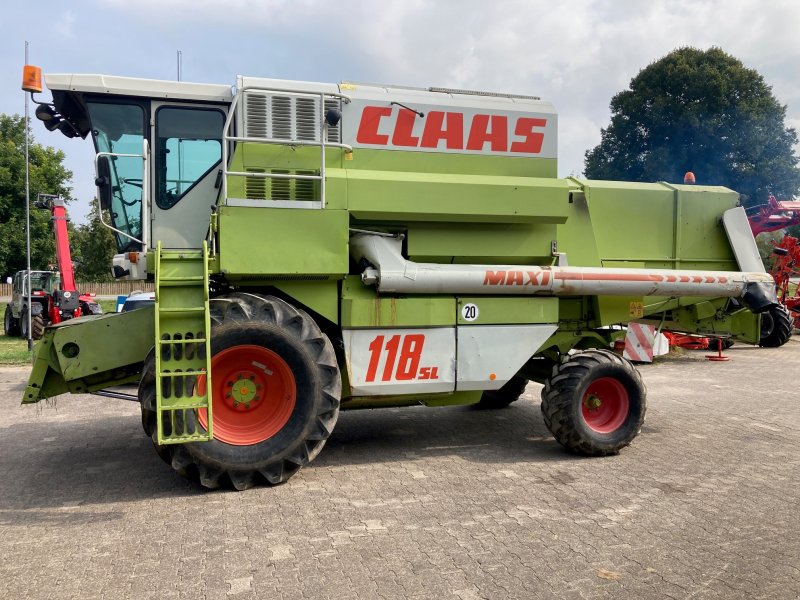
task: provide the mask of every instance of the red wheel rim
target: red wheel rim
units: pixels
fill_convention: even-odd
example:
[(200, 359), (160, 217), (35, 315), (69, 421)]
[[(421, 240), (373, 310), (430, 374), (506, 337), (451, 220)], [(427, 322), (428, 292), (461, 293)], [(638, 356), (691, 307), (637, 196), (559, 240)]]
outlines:
[(610, 377), (604, 377), (596, 380), (589, 385), (582, 400), (582, 416), (589, 428), (596, 432), (605, 434), (613, 432), (620, 428), (627, 418), (629, 411), (629, 398), (627, 390), (618, 380)]
[[(241, 345), (226, 349), (213, 356), (211, 361), (212, 377), (213, 438), (232, 445), (252, 445), (268, 439), (276, 434), (284, 427), (294, 410), (296, 403), (296, 388), (295, 379), (287, 363), (275, 352), (257, 345)], [(197, 414), (201, 426), (207, 427), (207, 411), (201, 409)], [(205, 387), (205, 377), (198, 380), (198, 391), (202, 394)]]

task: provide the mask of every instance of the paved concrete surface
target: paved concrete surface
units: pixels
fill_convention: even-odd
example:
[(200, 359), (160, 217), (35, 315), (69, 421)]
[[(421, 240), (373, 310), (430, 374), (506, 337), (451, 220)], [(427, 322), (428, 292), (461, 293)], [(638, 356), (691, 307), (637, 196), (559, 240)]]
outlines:
[(315, 463), (284, 486), (243, 492), (206, 492), (178, 477), (157, 458), (141, 431), (136, 404), (93, 397), (61, 397), (53, 406), (18, 407), (25, 369), (0, 369), (0, 598), (262, 598), (313, 599), (429, 598), (471, 600), (481, 598), (796, 598), (800, 596), (800, 399), (796, 375), (800, 366), (800, 339), (778, 350), (734, 346), (729, 363), (707, 363), (698, 352), (642, 368), (649, 391), (649, 411), (643, 434), (617, 458), (583, 459), (564, 454), (541, 424), (537, 385), (530, 385), (524, 400), (503, 411), (481, 412), (467, 408), (381, 410), (343, 414), (331, 441)]

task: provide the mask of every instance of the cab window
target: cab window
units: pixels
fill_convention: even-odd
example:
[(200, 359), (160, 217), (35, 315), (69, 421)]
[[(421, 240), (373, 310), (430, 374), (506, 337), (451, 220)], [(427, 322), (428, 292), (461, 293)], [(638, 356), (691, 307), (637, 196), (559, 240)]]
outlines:
[(225, 115), (220, 110), (182, 107), (161, 107), (156, 113), (156, 148), (155, 152), (156, 174), (156, 204), (163, 209), (169, 209), (183, 197), (221, 161), (222, 135)]

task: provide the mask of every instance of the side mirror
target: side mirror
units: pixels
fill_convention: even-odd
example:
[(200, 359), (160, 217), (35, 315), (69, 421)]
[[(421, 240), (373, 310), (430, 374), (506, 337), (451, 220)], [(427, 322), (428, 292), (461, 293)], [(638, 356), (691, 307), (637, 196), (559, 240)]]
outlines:
[(110, 209), (112, 201), (112, 183), (110, 169), (109, 157), (104, 155), (97, 158), (97, 172), (95, 182), (97, 189), (98, 198), (101, 209)]

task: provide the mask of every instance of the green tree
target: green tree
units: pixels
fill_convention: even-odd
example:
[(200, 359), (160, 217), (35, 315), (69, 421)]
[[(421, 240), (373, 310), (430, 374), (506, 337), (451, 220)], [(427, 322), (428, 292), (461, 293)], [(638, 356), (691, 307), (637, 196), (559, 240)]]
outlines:
[(639, 181), (657, 181), (682, 182), (685, 171), (694, 171), (698, 184), (724, 185), (739, 192), (747, 206), (765, 203), (769, 193), (785, 198), (795, 195), (800, 188), (800, 172), (793, 148), (798, 140), (795, 130), (785, 126), (785, 106), (780, 104), (760, 74), (718, 48), (703, 50), (688, 47), (678, 49), (643, 69), (631, 82), (630, 88), (615, 95), (611, 101), (612, 123), (602, 133), (601, 144), (586, 152), (585, 173), (587, 178)]
[[(0, 114), (0, 276), (5, 277), (26, 268), (25, 201), (25, 125), (23, 116)], [(59, 194), (66, 200), (70, 200), (72, 173), (63, 166), (64, 153), (55, 149), (31, 142), (29, 150), (30, 162), (31, 234), (31, 269), (45, 269), (55, 261), (55, 248), (49, 212), (32, 207), (38, 193)]]
[(92, 208), (88, 223), (77, 226), (71, 234), (71, 245), (77, 280), (95, 282), (112, 281), (111, 266), (116, 247), (114, 236), (108, 228), (102, 224), (99, 217), (97, 203), (94, 202)]

